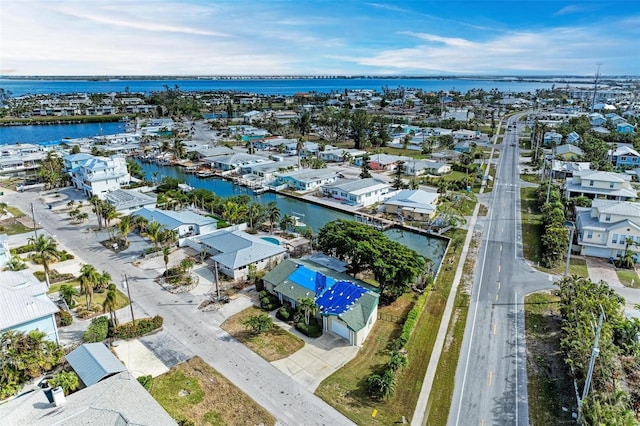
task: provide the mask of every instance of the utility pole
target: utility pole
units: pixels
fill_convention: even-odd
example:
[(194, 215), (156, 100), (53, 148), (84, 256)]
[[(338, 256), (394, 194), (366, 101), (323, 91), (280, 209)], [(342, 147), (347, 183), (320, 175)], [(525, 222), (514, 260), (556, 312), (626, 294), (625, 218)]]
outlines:
[(126, 273), (124, 273), (124, 281), (122, 282), (123, 286), (127, 289), (128, 298), (130, 303), (129, 304), (132, 317), (132, 323), (134, 327), (135, 325), (135, 320), (132, 303), (133, 303), (131, 297), (129, 285), (128, 280)]
[(33, 202), (30, 203), (31, 207), (32, 216), (33, 224), (33, 228), (35, 239), (39, 238), (38, 237), (37, 231), (37, 227), (35, 217), (34, 211)]
[(567, 224), (571, 225), (569, 241), (567, 255), (566, 263), (565, 267), (564, 276), (567, 277), (568, 275), (569, 268), (570, 264), (570, 260), (572, 245), (575, 228), (575, 224), (572, 222), (568, 221), (564, 223)]
[(588, 394), (590, 387), (595, 361), (599, 353), (599, 341), (602, 325), (604, 318), (604, 312), (600, 306), (601, 310), (593, 346), (588, 370), (587, 375), (585, 382), (582, 396), (579, 402), (578, 424), (581, 424), (582, 418), (582, 405)]
[(218, 264), (215, 260), (214, 263), (214, 267), (216, 286), (216, 291), (217, 299), (219, 302), (220, 298), (219, 277), (218, 272)]

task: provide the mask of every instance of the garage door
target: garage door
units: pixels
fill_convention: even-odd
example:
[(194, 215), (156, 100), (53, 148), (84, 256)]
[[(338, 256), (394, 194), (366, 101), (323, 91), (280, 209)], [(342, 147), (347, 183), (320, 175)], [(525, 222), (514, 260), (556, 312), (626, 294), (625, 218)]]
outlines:
[(331, 331), (336, 334), (348, 340), (349, 340), (349, 330), (347, 326), (338, 320), (336, 319), (332, 319), (331, 322)]

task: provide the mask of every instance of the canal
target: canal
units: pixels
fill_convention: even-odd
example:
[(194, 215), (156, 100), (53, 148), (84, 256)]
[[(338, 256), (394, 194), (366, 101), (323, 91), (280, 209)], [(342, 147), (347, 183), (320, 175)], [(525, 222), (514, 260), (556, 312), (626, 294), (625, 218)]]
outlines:
[[(245, 194), (250, 195), (255, 202), (265, 205), (274, 201), (283, 215), (286, 214), (300, 216), (302, 221), (316, 232), (327, 223), (337, 219), (354, 220), (353, 215), (310, 203), (297, 199), (269, 192), (257, 195), (252, 193), (248, 188), (237, 185), (230, 181), (217, 178), (200, 178), (192, 174), (185, 173), (183, 168), (174, 166), (164, 166), (153, 164), (138, 162), (146, 173), (147, 180), (152, 181), (154, 177), (159, 181), (164, 177), (171, 177), (179, 179), (194, 188), (200, 188), (210, 190), (218, 196), (223, 197)], [(433, 260), (435, 266), (439, 266), (445, 253), (447, 243), (445, 239), (432, 237), (398, 229), (390, 229), (384, 232), (387, 237), (417, 251), (422, 255)]]

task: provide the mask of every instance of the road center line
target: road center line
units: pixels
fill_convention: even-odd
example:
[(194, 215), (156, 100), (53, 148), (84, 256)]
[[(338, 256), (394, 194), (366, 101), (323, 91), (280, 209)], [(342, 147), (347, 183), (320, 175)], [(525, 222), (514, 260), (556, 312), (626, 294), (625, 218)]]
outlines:
[(489, 386), (493, 385), (492, 384), (492, 371), (490, 371), (489, 374)]

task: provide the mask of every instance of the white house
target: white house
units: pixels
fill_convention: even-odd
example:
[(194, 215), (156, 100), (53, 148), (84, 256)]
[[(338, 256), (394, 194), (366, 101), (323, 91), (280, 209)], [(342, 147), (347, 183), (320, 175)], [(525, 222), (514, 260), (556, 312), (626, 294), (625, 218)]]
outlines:
[(59, 311), (58, 307), (47, 297), (47, 284), (38, 280), (29, 270), (0, 272), (0, 333), (10, 330), (14, 330), (26, 333), (36, 329), (46, 334), (46, 339), (59, 343), (55, 317), (55, 313)]
[(88, 196), (96, 196), (101, 199), (104, 199), (107, 193), (119, 189), (124, 185), (130, 184), (131, 177), (128, 171), (125, 158), (120, 156), (102, 157), (97, 157), (91, 156), (87, 159), (86, 154), (77, 154), (63, 158), (66, 165), (72, 167), (66, 169), (67, 173), (71, 176), (71, 180), (74, 187), (81, 190)]
[(366, 151), (354, 149), (333, 149), (319, 152), (319, 158), (324, 161), (329, 162), (344, 162), (346, 158), (348, 161), (353, 161), (357, 158), (362, 158), (366, 153)]
[(329, 185), (323, 186), (323, 194), (327, 197), (333, 198), (341, 201), (346, 204), (358, 206), (368, 206), (377, 203), (382, 202), (391, 190), (390, 184), (373, 178), (365, 178), (367, 179), (347, 180)]
[(276, 177), (276, 185), (285, 185), (291, 189), (298, 191), (311, 191), (321, 186), (334, 183), (339, 179), (338, 173), (334, 170), (324, 168), (326, 169), (305, 169), (289, 172), (285, 172)]
[(10, 250), (8, 244), (8, 234), (0, 234), (0, 268), (3, 268), (11, 259), (11, 255)]
[[(610, 200), (593, 200), (591, 208), (582, 208), (578, 209), (576, 224), (578, 235), (578, 243), (581, 248), (582, 255), (606, 258), (615, 258), (623, 254), (627, 248), (637, 253), (640, 252), (640, 203)], [(629, 238), (634, 244), (626, 245)]]
[(272, 161), (264, 157), (241, 153), (235, 153), (237, 154), (226, 155), (215, 157), (210, 165), (214, 168), (223, 171), (235, 171), (247, 166), (266, 163)]
[(262, 271), (270, 265), (274, 265), (282, 261), (287, 251), (285, 246), (277, 245), (254, 236), (238, 229), (223, 229), (190, 240), (189, 245), (196, 248), (199, 242), (199, 251), (206, 251), (217, 264), (219, 272), (235, 280), (244, 279), (248, 274), (250, 265), (254, 265), (256, 271)]
[(332, 333), (349, 341), (350, 345), (358, 346), (363, 344), (376, 321), (379, 297), (378, 293), (367, 284), (349, 275), (332, 269), (309, 260), (298, 260), (288, 259), (281, 263), (263, 277), (265, 289), (278, 296), (281, 302), (289, 304), (294, 307), (300, 298), (309, 297), (314, 299), (319, 308), (319, 314), (322, 319), (323, 330)]
[(142, 208), (147, 208), (152, 209), (156, 207), (156, 198), (145, 194), (136, 190), (127, 190), (119, 189), (114, 191), (108, 192), (105, 196), (105, 201), (115, 207), (117, 213), (127, 215)]
[(412, 160), (408, 161), (404, 164), (405, 174), (409, 176), (418, 176), (423, 174), (440, 175), (446, 174), (451, 172), (451, 166), (445, 162), (441, 162), (433, 160)]
[(197, 214), (188, 210), (176, 211), (151, 208), (142, 208), (132, 213), (132, 215), (140, 216), (146, 219), (150, 222), (157, 222), (164, 226), (170, 230), (176, 231), (180, 246), (183, 246), (185, 238), (196, 235), (203, 235), (217, 230), (217, 219)]
[(437, 211), (436, 206), (439, 194), (435, 192), (429, 192), (422, 190), (401, 190), (396, 194), (389, 198), (384, 203), (384, 208), (386, 213), (400, 216), (406, 220), (410, 220), (423, 221), (433, 219)]
[(583, 170), (574, 172), (572, 179), (566, 181), (565, 188), (566, 198), (581, 196), (586, 196), (590, 198), (601, 198), (619, 200), (623, 201), (637, 198), (637, 192), (631, 187), (631, 176), (625, 174), (609, 172), (589, 170)]

